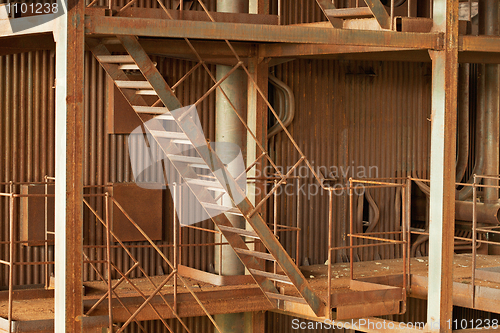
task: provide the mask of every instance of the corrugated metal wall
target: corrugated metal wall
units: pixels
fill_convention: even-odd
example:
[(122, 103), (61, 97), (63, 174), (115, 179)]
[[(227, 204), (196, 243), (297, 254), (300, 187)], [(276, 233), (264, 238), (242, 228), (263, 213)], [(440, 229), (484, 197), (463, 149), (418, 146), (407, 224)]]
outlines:
[[(430, 65), (419, 63), (355, 61), (298, 60), (276, 67), (275, 74), (293, 89), (296, 100), (296, 112), (295, 119), (289, 128), (291, 133), (316, 170), (327, 170), (339, 178), (339, 185), (346, 184), (349, 177), (404, 177), (414, 173), (421, 177), (428, 177), (428, 159), (430, 100)], [(328, 226), (328, 194), (317, 187), (311, 172), (304, 167), (298, 170), (297, 175), (306, 176), (309, 181), (302, 183), (300, 215), (298, 219), (303, 228), (300, 260), (301, 265), (306, 257), (311, 264), (324, 263), (327, 258)], [(400, 225), (400, 217), (397, 213), (401, 200), (395, 189), (367, 189), (373, 198), (377, 207), (364, 214), (363, 220), (372, 223), (373, 231), (397, 231)], [(342, 230), (348, 229), (348, 198), (345, 192), (334, 199), (334, 234), (336, 246), (342, 244)], [(274, 139), (273, 148), (278, 165), (290, 167), (300, 158), (283, 132)], [(401, 256), (397, 246), (382, 246), (358, 251), (357, 255), (362, 261), (376, 258), (389, 259)], [(285, 194), (292, 190), (283, 192), (279, 201), (279, 220), (283, 223), (296, 220), (296, 198)], [(294, 238), (285, 233), (282, 237), (288, 250), (295, 251)], [(355, 232), (363, 232), (363, 226), (359, 223), (355, 223)], [(377, 223), (375, 217), (375, 209), (381, 212)]]
[[(289, 129), (308, 158), (316, 166), (344, 168), (347, 177), (355, 175), (352, 168), (377, 166), (377, 177), (407, 176), (412, 172), (421, 177), (427, 177), (430, 100), (430, 65), (421, 63), (358, 61), (296, 60), (273, 68), (275, 75), (291, 87), (296, 97), (296, 117)], [(0, 146), (3, 154), (0, 163), (0, 181), (42, 181), (43, 175), (54, 175), (54, 54), (49, 50), (0, 57)], [(85, 185), (92, 185), (132, 181), (126, 135), (106, 135), (105, 108), (105, 74), (91, 54), (86, 54), (85, 111)], [(302, 193), (298, 220), (302, 228), (300, 258), (301, 265), (306, 257), (311, 264), (324, 263), (327, 257), (327, 196), (323, 193), (308, 197), (308, 190)], [(397, 230), (399, 223), (395, 190), (370, 190), (380, 212), (380, 219), (373, 231)], [(281, 21), (285, 24), (311, 22), (323, 20), (321, 12), (312, 0), (284, 0)], [(210, 78), (199, 68), (176, 92), (184, 106), (195, 102), (211, 85)], [(158, 67), (171, 85), (194, 65), (185, 61), (157, 58)], [(294, 163), (299, 157), (281, 132), (274, 140), (272, 147), (279, 165), (286, 167)], [(342, 228), (346, 228), (348, 203), (346, 196), (337, 196), (334, 201), (335, 245), (342, 245)], [(280, 195), (278, 209), (279, 223), (295, 225), (297, 220), (296, 197)], [(213, 251), (199, 248), (183, 252), (183, 263), (205, 270), (213, 260)], [(213, 94), (198, 108), (206, 136), (213, 140), (215, 132), (214, 123), (214, 111), (215, 99)], [(43, 270), (36, 266), (21, 266), (16, 269), (16, 284), (42, 283)], [(85, 209), (85, 244), (103, 244), (102, 228)], [(151, 249), (136, 248), (131, 251), (144, 265), (148, 273), (155, 274), (162, 261)], [(360, 260), (397, 257), (401, 254), (393, 247), (388, 246), (358, 252)], [(290, 332), (291, 319), (269, 313), (267, 327), (270, 332)], [(43, 249), (39, 247), (19, 247), (19, 261), (43, 261)], [(211, 237), (192, 230), (184, 234), (184, 242), (211, 242)], [(6, 200), (2, 200), (0, 207), (2, 241), (8, 236)], [(211, 327), (205, 318), (191, 320), (195, 332), (209, 332)], [(284, 233), (281, 238), (290, 254), (295, 255), (295, 235)], [(130, 266), (129, 260), (119, 251), (113, 251), (114, 261), (125, 269)], [(147, 332), (163, 332), (161, 323), (149, 322)], [(88, 200), (102, 215), (104, 205), (100, 199)], [(89, 280), (98, 279), (92, 269), (86, 266), (84, 279)], [(105, 258), (102, 251), (86, 251), (92, 259)], [(170, 199), (165, 195), (166, 218), (169, 222)], [(0, 285), (7, 285), (7, 270), (2, 270)], [(308, 187), (314, 183), (310, 173), (304, 173), (309, 179), (301, 184)], [(156, 1), (138, 1), (144, 7), (156, 6)], [(7, 246), (0, 246), (0, 254), (4, 259), (7, 254)], [(215, 10), (215, 1), (205, 1), (211, 10)], [(373, 221), (374, 213), (372, 208), (365, 219)], [(169, 229), (165, 228), (165, 240), (171, 239)], [(277, 13), (277, 2), (273, 2), (271, 11)], [(421, 310), (426, 304), (414, 304)], [(168, 0), (165, 5), (170, 6), (172, 1)], [(346, 176), (339, 180), (345, 182)]]
[[(289, 130), (315, 167), (330, 166), (345, 167), (351, 177), (353, 166), (377, 166), (379, 177), (406, 176), (413, 170), (425, 178), (427, 170), (429, 95), (429, 68), (428, 64), (336, 61), (318, 60), (299, 60), (276, 67), (275, 74), (292, 88), (296, 98), (297, 114)], [(53, 105), (54, 58), (50, 50), (1, 57), (2, 135), (0, 139), (3, 152), (1, 168), (2, 181), (41, 181), (44, 174), (53, 175)], [(86, 54), (86, 117), (85, 185), (95, 185), (132, 180), (126, 136), (105, 134), (105, 74), (93, 57)], [(324, 194), (307, 197), (309, 190), (317, 189), (309, 187), (301, 195), (302, 249), (300, 255), (301, 260), (307, 257), (310, 263), (323, 263), (327, 256), (327, 198)], [(380, 211), (380, 221), (374, 231), (397, 229), (394, 191), (371, 190)], [(210, 85), (209, 77), (199, 70), (176, 91), (184, 104), (193, 103)], [(170, 83), (174, 82), (193, 65), (177, 60), (157, 59), (159, 68)], [(289, 166), (298, 159), (289, 142), (279, 133), (274, 144), (278, 165)], [(282, 195), (279, 201), (279, 222), (285, 224), (296, 220), (295, 197)], [(347, 220), (347, 198), (339, 195), (334, 202), (336, 225), (336, 244), (341, 244), (340, 228)], [(213, 114), (215, 99), (211, 96), (200, 108), (201, 121), (210, 138), (214, 137)], [(41, 283), (42, 271), (36, 267), (23, 266), (16, 272), (16, 284)], [(86, 211), (85, 244), (102, 244), (102, 229)], [(205, 269), (212, 260), (212, 251), (194, 250), (189, 255), (186, 250), (184, 259), (187, 264)], [(150, 249), (133, 249), (133, 254), (142, 262), (150, 273), (154, 274), (161, 261)], [(43, 250), (37, 247), (21, 247), (20, 261), (43, 261)], [(381, 258), (394, 258), (399, 253), (388, 247), (359, 254), (362, 258), (371, 259), (378, 254)], [(282, 238), (288, 250), (295, 254), (295, 237), (284, 234)], [(130, 263), (118, 251), (114, 251), (116, 261), (125, 269)], [(94, 198), (90, 203), (102, 213), (102, 202)], [(96, 279), (94, 272), (87, 267), (84, 279)], [(194, 232), (186, 238), (204, 240), (198, 232)], [(96, 252), (88, 253), (91, 258), (104, 258), (104, 254)], [(7, 225), (3, 223), (3, 240), (7, 237)], [(312, 177), (308, 173), (309, 182), (302, 185), (313, 185)], [(2, 208), (4, 219), (7, 212), (4, 201)], [(5, 286), (6, 277), (4, 272), (3, 281)]]
[[(0, 182), (14, 181), (19, 182), (42, 182), (44, 174), (54, 174), (54, 112), (54, 56), (52, 52), (46, 51), (38, 51), (0, 57), (0, 148), (2, 152), (0, 164)], [(17, 266), (14, 284), (27, 284), (42, 283), (42, 271), (34, 266)], [(37, 261), (43, 261), (43, 250), (39, 247), (30, 247), (18, 246), (18, 261), (22, 262)], [(2, 197), (0, 202), (1, 232), (1, 241), (7, 241), (9, 236), (8, 202), (7, 198)], [(4, 259), (8, 258), (8, 246), (3, 244), (0, 248), (0, 256)], [(8, 270), (2, 268), (1, 281), (2, 286), (7, 285)], [(0, 191), (9, 192), (9, 186), (1, 186)]]

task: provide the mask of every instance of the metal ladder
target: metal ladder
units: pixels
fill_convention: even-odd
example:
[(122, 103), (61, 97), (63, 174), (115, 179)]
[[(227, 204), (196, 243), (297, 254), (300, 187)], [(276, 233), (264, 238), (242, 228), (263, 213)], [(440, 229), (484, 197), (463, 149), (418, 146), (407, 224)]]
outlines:
[(375, 18), (382, 29), (392, 29), (392, 17), (387, 12), (384, 6), (380, 0), (364, 0), (367, 6), (350, 8), (342, 8), (338, 9), (330, 0), (316, 0), (323, 13), (333, 26), (337, 28), (342, 28), (342, 20), (352, 18), (356, 19), (365, 18)]
[[(135, 36), (118, 36), (114, 39), (87, 39), (87, 45), (95, 57), (124, 95), (131, 106), (139, 116), (145, 114), (157, 116), (143, 124), (145, 128), (161, 148), (166, 156), (214, 222), (268, 299), (275, 308), (284, 309), (285, 302), (307, 304), (317, 316), (326, 316), (325, 304), (312, 289), (306, 279), (259, 214), (216, 154), (207, 143), (204, 134), (197, 125), (191, 112), (194, 108), (182, 106)], [(244, 217), (254, 230), (235, 228), (225, 214), (236, 214)], [(280, 294), (273, 281), (294, 285), (300, 297)], [(227, 193), (234, 203), (236, 207), (225, 207), (216, 202), (213, 191)], [(269, 253), (251, 250), (245, 244), (245, 237), (260, 240)], [(277, 274), (266, 271), (259, 260), (275, 262), (280, 266), (284, 274)], [(106, 46), (110, 44), (121, 44), (127, 54), (123, 55), (112, 55)], [(144, 94), (158, 96), (164, 106), (151, 106), (143, 99)], [(145, 79), (141, 81), (132, 81), (123, 70), (139, 70)], [(184, 156), (179, 145), (190, 145), (196, 152), (196, 156)], [(198, 176), (197, 169), (206, 169), (212, 176), (211, 180), (201, 180)], [(176, 131), (172, 131), (172, 125), (167, 132), (161, 122), (169, 122), (175, 124)]]

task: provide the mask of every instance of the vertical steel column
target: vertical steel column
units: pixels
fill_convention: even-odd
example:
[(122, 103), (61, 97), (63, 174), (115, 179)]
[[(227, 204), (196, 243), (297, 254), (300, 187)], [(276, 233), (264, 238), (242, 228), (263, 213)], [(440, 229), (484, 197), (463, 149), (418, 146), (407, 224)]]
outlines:
[[(499, 64), (483, 64), (483, 69), (485, 84), (485, 101), (484, 101), (486, 117), (486, 126), (484, 135), (485, 139), (485, 166), (484, 173), (487, 175), (497, 175), (499, 172), (499, 134), (499, 89), (500, 85), (499, 78)], [(479, 33), (482, 35), (497, 36), (499, 31), (499, 21), (498, 17), (499, 13), (499, 0), (479, 0)], [(484, 188), (484, 203), (498, 203), (498, 188)], [(499, 181), (492, 179), (484, 179), (485, 185), (497, 186)]]
[(260, 311), (256, 312), (252, 312), (252, 326), (253, 326), (251, 330), (247, 330), (248, 333), (262, 333), (266, 332), (265, 318), (266, 316), (264, 311)]
[[(248, 69), (253, 79), (248, 78), (248, 94), (247, 123), (248, 125), (262, 145), (267, 148), (267, 116), (268, 108), (264, 101), (260, 96), (254, 83), (253, 80), (264, 94), (267, 94), (268, 84), (268, 75), (269, 71), (268, 64), (266, 60), (257, 56), (249, 59)], [(254, 205), (262, 200), (265, 195), (266, 181), (258, 182), (257, 180), (254, 182), (250, 182), (247, 187), (247, 196)], [(251, 135), (248, 132), (247, 141), (247, 165), (256, 160), (262, 153)], [(252, 316), (252, 333), (261, 333), (265, 332), (265, 312), (254, 312)], [(256, 13), (263, 14), (269, 12), (269, 2), (266, 0), (250, 0), (250, 13)], [(265, 167), (267, 165), (265, 157), (261, 157), (260, 161), (247, 173), (248, 177), (255, 177), (264, 176)], [(254, 251), (265, 251), (263, 244), (253, 244)], [(259, 212), (265, 217), (265, 207), (262, 207)], [(258, 54), (258, 45), (256, 49), (256, 54)], [(249, 248), (253, 245), (249, 243)]]
[(434, 31), (444, 32), (444, 51), (429, 51), (432, 59), (432, 104), (431, 127), (430, 198), (429, 259), (427, 322), (429, 331), (451, 332), (449, 325), (451, 321), (453, 304), (452, 297), (454, 241), (455, 203), (455, 176), (456, 142), (457, 100), (458, 66), (458, 0), (434, 0), (433, 14), (434, 24)]
[[(217, 89), (216, 100), (216, 142), (228, 142), (236, 144), (240, 147), (244, 158), (246, 159), (247, 145), (247, 133), (245, 128), (234, 112), (224, 95)], [(221, 85), (228, 98), (245, 121), (247, 117), (247, 78), (246, 73), (242, 70), (238, 69), (229, 76)], [(220, 261), (222, 264), (222, 275), (241, 275), (245, 274), (245, 268), (230, 246), (226, 245), (222, 246), (222, 251), (220, 251), (221, 245), (215, 247), (215, 268), (218, 269)], [(237, 332), (244, 332), (246, 326), (251, 325), (250, 322), (246, 325), (245, 313), (236, 313), (234, 314), (224, 314), (214, 316), (217, 324), (224, 333)], [(249, 0), (217, 0), (217, 11), (221, 12), (238, 13), (248, 13), (249, 7)], [(245, 229), (245, 223), (244, 218), (237, 216), (227, 216), (234, 227)], [(229, 66), (217, 65), (216, 70), (216, 76), (217, 80), (222, 79), (232, 68)], [(226, 194), (223, 198), (223, 205), (230, 206), (233, 204)], [(226, 239), (220, 234), (216, 234), (216, 242), (222, 241), (226, 243)], [(223, 162), (225, 160), (223, 155), (219, 154)]]
[[(248, 59), (248, 69), (252, 77), (253, 81), (248, 77), (247, 110), (247, 123), (249, 127), (253, 132), (264, 148), (267, 147), (267, 113), (268, 109), (267, 105), (260, 95), (254, 83), (255, 82), (263, 93), (267, 95), (268, 87), (268, 74), (269, 70), (267, 61), (257, 56)], [(247, 134), (247, 166), (257, 159), (262, 153), (250, 133)], [(255, 186), (248, 187), (249, 199), (255, 204), (261, 200), (264, 196), (264, 191), (265, 187), (264, 182), (258, 183), (256, 181)], [(262, 157), (256, 167), (251, 169), (248, 174), (248, 177), (263, 176), (264, 168), (266, 164), (266, 158)], [(257, 47), (255, 51), (256, 55), (259, 52)]]
[(56, 136), (55, 157), (56, 155), (55, 217), (55, 332), (82, 332), (82, 317), (83, 313), (82, 298), (82, 265), (83, 245), (82, 241), (83, 227), (83, 133), (84, 114), (83, 110), (84, 82), (84, 0), (69, 0), (58, 3), (63, 7), (65, 14), (59, 17), (54, 34), (56, 42), (56, 118), (55, 122)]
[[(253, 81), (248, 77), (248, 100), (247, 123), (263, 147), (267, 147), (267, 117), (268, 107), (257, 90), (257, 87), (265, 94), (267, 94), (268, 84), (268, 76), (269, 70), (267, 61), (257, 56), (248, 60), (248, 69), (252, 77)], [(247, 190), (247, 196), (254, 205), (261, 201), (265, 195), (266, 181), (256, 181), (248, 183)], [(247, 166), (264, 153), (259, 148), (252, 136), (248, 132), (247, 141)], [(257, 177), (264, 176), (267, 159), (263, 156), (247, 174), (248, 177)], [(259, 212), (263, 216), (265, 216), (265, 206), (262, 206)], [(253, 248), (256, 250), (265, 250), (256, 243)], [(255, 82), (258, 87), (254, 86)], [(256, 52), (258, 55), (258, 48)]]

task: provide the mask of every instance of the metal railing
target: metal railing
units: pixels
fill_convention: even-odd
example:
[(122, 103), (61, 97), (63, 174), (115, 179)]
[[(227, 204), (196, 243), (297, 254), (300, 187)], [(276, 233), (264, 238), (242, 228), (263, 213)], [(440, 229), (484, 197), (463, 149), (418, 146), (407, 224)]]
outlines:
[[(500, 246), (500, 242), (497, 242), (485, 239), (487, 237), (477, 237), (481, 234), (500, 234), (500, 230), (494, 230), (500, 228), (500, 225), (478, 226), (477, 204), (479, 203), (478, 196), (478, 189), (483, 188), (493, 188), (500, 189), (500, 185), (490, 185), (480, 184), (481, 180), (486, 179), (500, 181), (500, 176), (496, 175), (479, 175), (473, 174), (473, 183), (456, 183), (457, 186), (472, 187), (472, 209), (471, 238), (458, 236), (454, 235), (454, 240), (456, 240), (471, 244), (471, 281), (470, 285), (471, 291), (471, 297), (470, 304), (471, 308), (475, 307), (476, 272), (477, 266), (477, 249), (482, 244), (486, 244), (496, 246)], [(410, 234), (424, 235), (428, 236), (430, 232), (423, 231), (409, 230)], [(410, 177), (408, 179), (412, 181), (416, 181), (430, 183), (430, 180)], [(411, 202), (411, 197), (409, 199)]]
[[(347, 190), (349, 198), (349, 231), (346, 235), (349, 239), (349, 245), (345, 246), (333, 246), (333, 193), (335, 190), (329, 189), (329, 208), (328, 231), (328, 279), (327, 286), (328, 292), (327, 296), (328, 308), (331, 309), (332, 289), (332, 252), (342, 250), (349, 250), (349, 280), (354, 280), (354, 249), (390, 245), (398, 245), (402, 247), (403, 251), (402, 261), (403, 263), (403, 282), (402, 286), (404, 298), (404, 303), (402, 308), (406, 309), (406, 291), (409, 286), (409, 235), (410, 218), (409, 211), (409, 197), (407, 194), (411, 189), (411, 184), (409, 179), (403, 178), (390, 178), (374, 180), (366, 179), (357, 179), (349, 178), (348, 186), (336, 189), (339, 190)], [(362, 186), (363, 190), (369, 189), (392, 188), (401, 188), (402, 202), (402, 227), (401, 231), (387, 231), (364, 233), (355, 233), (353, 225), (354, 219), (353, 198), (356, 185)], [(378, 242), (370, 244), (354, 244), (354, 239), (362, 239)], [(398, 236), (402, 240), (383, 238), (384, 235)], [(403, 183), (393, 183), (380, 180), (396, 180), (403, 181)]]
[[(50, 245), (54, 244), (54, 240), (47, 239), (49, 234), (55, 234), (55, 231), (48, 231), (48, 215), (47, 211), (48, 205), (48, 198), (56, 196), (48, 193), (48, 186), (53, 184), (53, 177), (44, 176), (44, 182), (4, 182), (0, 184), (8, 186), (9, 190), (6, 192), (0, 192), (0, 197), (8, 198), (8, 227), (9, 233), (8, 240), (1, 240), (0, 244), (8, 245), (8, 260), (0, 259), (0, 265), (4, 265), (8, 267), (8, 307), (7, 311), (8, 331), (10, 333), (12, 329), (13, 315), (14, 287), (15, 273), (14, 266), (44, 266), (44, 284), (47, 289), (50, 287), (50, 266), (56, 263), (50, 260), (48, 254)], [(22, 262), (17, 260), (17, 246), (23, 244), (30, 244), (30, 239), (21, 239), (16, 234), (18, 223), (18, 215), (16, 199), (24, 199), (28, 200), (30, 198), (44, 198), (45, 202), (44, 227), (44, 239), (36, 241), (37, 245), (41, 244), (44, 248), (44, 261), (26, 261)], [(45, 193), (41, 194), (25, 194), (16, 192), (16, 187), (23, 185), (39, 185), (45, 187)], [(86, 257), (83, 263), (92, 265), (106, 263), (108, 260), (92, 260)], [(97, 196), (94, 194), (84, 194), (84, 197)], [(86, 186), (87, 189), (92, 186)]]

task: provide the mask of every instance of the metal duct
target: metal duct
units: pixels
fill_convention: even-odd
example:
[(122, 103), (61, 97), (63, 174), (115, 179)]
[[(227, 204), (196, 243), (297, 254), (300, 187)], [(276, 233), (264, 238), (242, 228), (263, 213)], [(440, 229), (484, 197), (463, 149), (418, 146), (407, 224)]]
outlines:
[[(283, 98), (279, 100), (284, 103), (279, 105), (279, 109), (278, 114), (283, 125), (287, 127), (291, 124), (294, 118), (295, 114), (295, 99), (291, 88), (271, 74), (269, 74), (269, 82), (279, 90), (283, 94)], [(268, 131), (267, 139), (269, 139), (277, 134), (283, 130), (283, 127), (279, 123), (275, 123)]]

